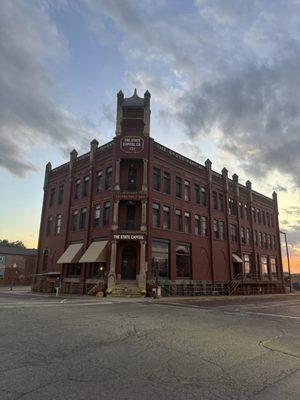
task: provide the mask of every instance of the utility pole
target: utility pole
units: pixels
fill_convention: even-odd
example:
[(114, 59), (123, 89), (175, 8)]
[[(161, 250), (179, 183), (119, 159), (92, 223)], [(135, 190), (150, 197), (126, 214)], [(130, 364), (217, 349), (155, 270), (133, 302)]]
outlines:
[(289, 252), (288, 248), (287, 237), (286, 232), (280, 231), (280, 233), (284, 235), (285, 239), (286, 252), (287, 256), (288, 268), (289, 275), (290, 287), (290, 294), (292, 291), (292, 282), (290, 266)]

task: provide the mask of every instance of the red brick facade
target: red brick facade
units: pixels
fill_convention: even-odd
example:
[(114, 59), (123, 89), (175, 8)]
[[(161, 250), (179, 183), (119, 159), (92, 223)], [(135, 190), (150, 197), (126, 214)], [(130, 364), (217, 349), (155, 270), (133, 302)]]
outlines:
[[(52, 170), (50, 162), (46, 168), (42, 217), (40, 231), (38, 261), (38, 275), (54, 272), (60, 275), (63, 291), (70, 292), (89, 293), (96, 284), (114, 294), (122, 280), (133, 280), (142, 293), (153, 284), (156, 276), (166, 294), (229, 293), (240, 292), (246, 293), (283, 291), (282, 266), (278, 220), (278, 209), (276, 192), (271, 199), (253, 191), (249, 181), (244, 185), (240, 184), (236, 174), (230, 179), (225, 167), (220, 174), (212, 171), (210, 159), (203, 166), (159, 144), (150, 137), (150, 95), (147, 91), (142, 99), (135, 94), (130, 98), (125, 98), (120, 91), (118, 97), (116, 135), (112, 141), (99, 147), (96, 140), (92, 140), (90, 152), (78, 157), (75, 150), (71, 153), (69, 162)], [(106, 242), (105, 258), (100, 262), (69, 262), (61, 264), (56, 263), (70, 244), (82, 243), (81, 257), (94, 241)]]
[(0, 246), (0, 285), (6, 286), (11, 285), (30, 285), (32, 280), (32, 275), (36, 273), (37, 249), (27, 249), (4, 246)]

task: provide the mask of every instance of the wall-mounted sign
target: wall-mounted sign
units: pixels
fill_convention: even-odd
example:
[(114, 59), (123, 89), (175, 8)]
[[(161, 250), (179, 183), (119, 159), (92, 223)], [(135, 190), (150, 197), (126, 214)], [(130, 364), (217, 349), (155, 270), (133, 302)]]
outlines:
[(122, 138), (120, 144), (121, 150), (127, 153), (139, 153), (143, 151), (144, 149), (144, 139), (140, 137), (136, 136), (126, 136)]
[(145, 236), (142, 234), (114, 234), (113, 237), (114, 240), (145, 240)]

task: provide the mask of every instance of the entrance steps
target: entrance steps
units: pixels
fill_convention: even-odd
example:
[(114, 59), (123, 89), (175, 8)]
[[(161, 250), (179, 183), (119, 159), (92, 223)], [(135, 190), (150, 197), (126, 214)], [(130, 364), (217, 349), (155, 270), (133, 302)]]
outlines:
[(116, 282), (116, 286), (114, 290), (111, 295), (111, 296), (116, 297), (141, 297), (141, 294), (138, 287), (136, 280), (121, 280)]

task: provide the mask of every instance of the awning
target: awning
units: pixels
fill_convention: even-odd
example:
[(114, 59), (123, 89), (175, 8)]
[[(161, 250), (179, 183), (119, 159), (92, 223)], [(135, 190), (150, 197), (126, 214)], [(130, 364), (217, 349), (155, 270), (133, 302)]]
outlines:
[(79, 261), (79, 263), (87, 263), (102, 262), (106, 262), (107, 260), (107, 245), (108, 241), (95, 241), (90, 244), (90, 245)]
[(75, 244), (70, 244), (63, 254), (62, 255), (58, 260), (57, 262), (58, 264), (69, 263), (74, 263), (78, 262), (79, 258), (81, 254), (81, 250), (83, 246), (83, 243), (73, 243)]
[(232, 256), (233, 262), (242, 263), (243, 263), (243, 261), (237, 254), (233, 253), (232, 252)]

